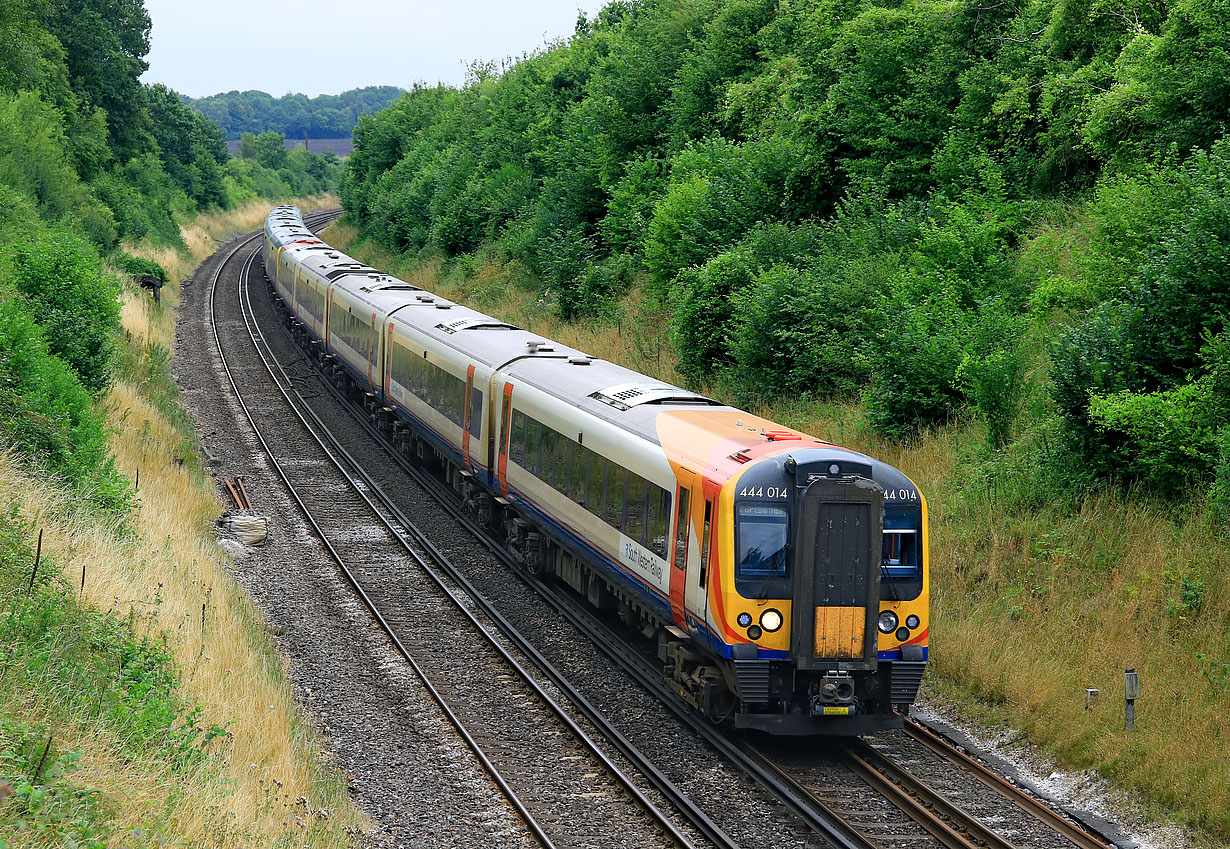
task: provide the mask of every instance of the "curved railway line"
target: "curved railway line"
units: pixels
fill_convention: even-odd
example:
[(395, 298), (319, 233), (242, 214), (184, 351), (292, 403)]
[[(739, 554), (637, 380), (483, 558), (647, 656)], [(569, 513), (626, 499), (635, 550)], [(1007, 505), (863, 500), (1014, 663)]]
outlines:
[[(657, 843), (691, 848), (695, 843), (636, 784), (630, 776), (539, 682), (530, 662), (514, 657), (514, 651), (525, 651), (530, 644), (513, 631), (502, 629), (518, 648), (507, 649), (478, 616), (499, 620), (499, 614), (477, 594), (466, 599), (448, 582), (456, 580), (456, 572), (442, 555), (413, 532), (413, 526), (395, 508), (367, 492), (372, 482), (330, 437), (326, 428), (306, 411), (305, 401), (291, 388), (288, 376), (269, 358), (246, 304), (241, 305), (249, 337), (281, 398), (302, 425), (306, 440), (288, 443), (285, 435), (265, 426), (246, 398), (239, 378), (228, 362), (226, 346), (215, 330), (215, 344), (235, 396), (271, 465), (361, 600), (531, 832), (544, 847), (574, 844), (567, 827), (588, 817), (567, 818), (550, 809), (569, 794), (544, 793), (543, 749), (567, 735), (576, 741), (575, 752), (554, 753), (556, 762), (577, 759), (574, 794), (580, 809), (590, 817), (611, 791), (593, 780), (598, 770), (611, 778), (665, 838)], [(436, 587), (436, 603), (451, 605), (471, 627), (469, 632), (443, 628), (434, 641), (408, 627), (406, 612), (386, 615), (389, 599), (379, 597), (363, 566), (380, 563), (417, 567), (430, 582), (416, 585), (421, 588)], [(659, 788), (699, 831), (715, 846), (737, 847), (685, 798), (664, 781)], [(433, 675), (419, 659), (426, 656), (467, 666), (481, 663), (481, 678), (515, 678), (519, 686), (483, 687), (457, 667)], [(628, 744), (620, 748), (621, 755), (646, 775), (655, 774), (651, 760)], [(246, 245), (244, 241), (219, 265), (211, 283), (211, 310), (216, 310), (218, 280)], [(517, 724), (527, 725), (535, 746), (512, 745), (503, 735), (516, 736)], [(572, 695), (562, 674), (538, 659), (538, 668), (568, 695)], [(330, 486), (320, 475), (326, 462), (346, 479), (346, 487)], [(240, 273), (242, 301), (247, 301), (245, 285), (255, 254), (249, 254)], [(481, 714), (502, 717), (500, 726), (475, 720)], [(566, 735), (549, 730), (553, 721), (567, 731)], [(467, 646), (474, 636), (482, 639), (483, 647)], [(356, 521), (367, 521), (356, 534)], [(590, 718), (602, 722), (596, 712)]]
[[(572, 843), (572, 836), (552, 834), (552, 825), (569, 818), (553, 815), (545, 797), (557, 796), (541, 786), (542, 770), (525, 765), (525, 748), (530, 734), (542, 735), (549, 722), (559, 730), (546, 735), (550, 739), (567, 737), (580, 757), (607, 776), (604, 790), (591, 797), (580, 791), (591, 817), (598, 797), (612, 796), (611, 786), (618, 786), (623, 814), (633, 806), (661, 845), (741, 846), (607, 719), (467, 579), (381, 489), (296, 388), (256, 321), (248, 291), (255, 251), (244, 262), (235, 303), (265, 372), (263, 380), (277, 394), (283, 414), (289, 408), (306, 439), (287, 445), (284, 436), (265, 439), (259, 415), (243, 400), (242, 379), (226, 370), (240, 406), (282, 481), (373, 616), (543, 847)], [(427, 473), (403, 459), (361, 411), (321, 379), (320, 383), (350, 410), (371, 439), (512, 572), (725, 759), (752, 778), (776, 802), (797, 817), (804, 830), (823, 843), (840, 849), (901, 849), (901, 847), (945, 846), (945, 849), (1019, 849), (1036, 845), (1105, 849), (1110, 845), (953, 747), (918, 722), (907, 722), (907, 735), (1048, 831), (1056, 842), (1017, 845), (871, 744), (859, 740), (835, 745), (838, 754), (832, 763), (857, 778), (863, 789), (838, 792), (778, 763), (774, 755), (735, 737), (690, 709), (662, 680), (652, 659), (608, 626), (568, 592), (524, 573), (498, 543)], [(486, 644), (463, 653), (448, 676), (477, 686), (460, 666), (482, 664), (489, 681), (501, 675), (518, 681), (516, 689), (505, 686), (487, 687), (483, 697), (512, 696), (513, 707), (488, 704), (486, 713), (510, 719), (515, 714), (541, 725), (501, 727), (475, 720), (476, 691), (433, 685), (433, 676), (415, 658), (449, 659), (420, 629), (407, 629), (408, 612), (389, 608), (409, 603), (407, 598), (387, 598), (368, 585), (371, 564), (394, 561), (425, 576), (416, 586), (434, 588), (436, 611), (447, 607), (462, 613), (469, 638)], [(212, 278), (211, 311), (223, 271), (253, 239), (242, 242), (223, 260)], [(346, 480), (342, 485), (328, 485), (320, 479), (328, 465)], [(679, 827), (651, 796), (663, 801), (687, 823)], [(217, 355), (225, 362), (228, 351), (214, 321)], [(445, 637), (455, 659), (460, 634), (451, 631)], [(641, 790), (620, 761), (654, 788)], [(315, 215), (311, 226), (332, 221), (330, 214)], [(534, 752), (547, 738), (533, 735)], [(607, 755), (595, 735), (616, 753)]]

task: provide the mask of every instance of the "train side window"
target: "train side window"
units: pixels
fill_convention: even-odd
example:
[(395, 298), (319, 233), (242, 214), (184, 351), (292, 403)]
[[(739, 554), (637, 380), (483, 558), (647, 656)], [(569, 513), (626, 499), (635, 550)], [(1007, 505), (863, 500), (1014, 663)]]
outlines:
[(458, 393), (458, 381), (451, 375), (442, 369), (441, 376), (444, 386), (445, 409), (447, 417), (456, 423), (461, 419), (459, 413), (462, 405), (459, 401), (464, 401), (464, 396), (459, 400)]
[(509, 457), (511, 461), (524, 467), (526, 466), (525, 459), (526, 419), (525, 415), (519, 411), (514, 411), (512, 415), (512, 433), (510, 442)]
[(630, 538), (644, 544), (646, 504), (647, 489), (645, 480), (637, 474), (629, 472), (628, 479), (626, 519), (623, 533)]
[(542, 428), (541, 423), (531, 417), (527, 417), (526, 434), (526, 469), (532, 473), (537, 474), (539, 467), (539, 462), (541, 451)]
[(440, 372), (442, 384), (443, 404), (447, 417), (456, 424), (460, 419), (459, 411), (462, 405), (459, 401), (458, 394), (458, 381), (448, 372), (441, 369)]
[(542, 429), (542, 452), (538, 477), (550, 486), (553, 479), (554, 461), (557, 446), (558, 434), (551, 428), (543, 424)]
[(553, 477), (553, 485), (556, 490), (566, 496), (570, 496), (570, 474), (573, 461), (573, 450), (576, 446), (575, 442), (562, 434), (557, 436), (557, 442), (555, 466)]
[(481, 432), (483, 399), (483, 391), (474, 386), (471, 390), (470, 416), (469, 429), (472, 436), (476, 438), (481, 436)]
[(705, 587), (707, 578), (711, 530), (712, 501), (707, 499), (705, 502), (701, 550), (701, 569), (699, 582), (701, 587)]
[(678, 497), (678, 511), (676, 519), (675, 536), (675, 555), (674, 564), (676, 568), (685, 569), (690, 524), (688, 514), (690, 503), (690, 489), (681, 486)]
[(608, 480), (605, 499), (606, 505), (606, 521), (615, 528), (622, 529), (623, 525), (623, 512), (625, 501), (625, 493), (627, 470), (612, 461), (608, 469)]
[(608, 460), (600, 454), (592, 453), (589, 471), (587, 505), (588, 509), (599, 518), (603, 517), (604, 505), (604, 495)]
[(654, 484), (649, 484), (649, 495), (647, 529), (646, 537), (649, 548), (661, 558), (666, 559), (668, 547), (668, 527), (671, 496), (666, 490)]
[(571, 469), (571, 483), (570, 490), (572, 499), (583, 506), (586, 500), (587, 491), (586, 486), (588, 472), (593, 454), (588, 448), (577, 443), (573, 450), (573, 461)]

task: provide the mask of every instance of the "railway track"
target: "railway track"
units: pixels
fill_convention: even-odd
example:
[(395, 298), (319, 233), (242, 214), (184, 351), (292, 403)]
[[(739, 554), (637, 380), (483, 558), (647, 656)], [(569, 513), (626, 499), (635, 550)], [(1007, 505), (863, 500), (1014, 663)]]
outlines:
[[(534, 837), (543, 847), (592, 844), (595, 830), (618, 823), (624, 838), (638, 845), (692, 847), (700, 841), (723, 847), (737, 846), (667, 782), (655, 782), (652, 761), (633, 747), (614, 742), (619, 755), (608, 754), (592, 733), (570, 715), (558, 694), (569, 686), (563, 675), (539, 658), (527, 657), (528, 642), (499, 622), (499, 615), (481, 596), (467, 595), (446, 558), (413, 532), (413, 525), (391, 505), (383, 502), (375, 486), (313, 417), (288, 376), (271, 358), (251, 314), (245, 287), (258, 251), (248, 252), (241, 271), (238, 305), (264, 374), (254, 365), (232, 365), (233, 346), (220, 335), (218, 284), (225, 268), (243, 258), (248, 241), (237, 246), (219, 266), (212, 280), (210, 297), (218, 353), (238, 403), (271, 464), (357, 595)], [(620, 758), (651, 780), (688, 823), (682, 828), (641, 790)], [(296, 427), (269, 427), (276, 413), (267, 404), (275, 394), (298, 423)], [(390, 573), (421, 575), (409, 584), (388, 580)]]
[[(912, 832), (886, 821), (881, 811), (868, 811), (866, 804), (851, 806), (848, 795), (839, 803), (823, 798), (826, 788), (811, 787), (741, 740), (733, 739), (696, 715), (664, 686), (649, 660), (608, 629), (570, 595), (525, 574), (438, 483), (402, 458), (354, 405), (335, 392), (373, 438), (382, 444), (390, 455), (519, 577), (529, 584), (577, 628), (610, 655), (638, 682), (656, 695), (703, 738), (754, 779), (825, 842), (846, 849), (939, 845), (948, 849), (1018, 849), (1017, 845), (956, 805), (887, 756), (861, 741), (842, 747), (841, 761), (882, 799), (889, 800), (902, 817), (919, 826)], [(924, 728), (913, 723), (908, 732), (941, 757), (1017, 806), (1024, 815), (1045, 824), (1060, 841), (1050, 844), (1056, 847), (1073, 845), (1081, 849), (1105, 849), (1109, 845), (938, 739), (927, 739)], [(380, 487), (352, 462), (351, 474), (363, 490), (378, 493)], [(391, 502), (384, 507), (393, 511), (393, 524), (414, 535), (413, 524), (398, 515)], [(438, 564), (444, 559), (425, 538), (420, 540), (428, 559)], [(698, 830), (719, 845), (736, 845), (723, 835), (716, 838), (702, 826)], [(304, 419), (314, 416), (306, 402), (299, 398)], [(458, 571), (450, 579), (464, 586), (467, 580)], [(528, 643), (518, 648), (529, 657), (536, 653)], [(261, 338), (259, 328), (252, 329), (254, 345)], [(642, 768), (647, 776), (656, 771), (650, 763)], [(678, 804), (656, 780), (659, 791)], [(335, 442), (333, 450), (345, 454), (340, 444)], [(492, 622), (502, 618), (492, 609)], [(482, 597), (470, 587), (471, 597)]]

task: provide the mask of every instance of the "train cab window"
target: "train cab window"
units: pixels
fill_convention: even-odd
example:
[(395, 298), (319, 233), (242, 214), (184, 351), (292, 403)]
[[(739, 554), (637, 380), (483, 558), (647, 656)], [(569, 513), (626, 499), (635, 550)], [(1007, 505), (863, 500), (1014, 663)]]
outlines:
[(780, 506), (743, 503), (736, 507), (736, 578), (769, 578), (786, 576), (789, 522), (787, 510)]
[(917, 526), (918, 520), (911, 515), (894, 515), (886, 509), (884, 517), (881, 570), (883, 578), (914, 579), (920, 577), (921, 565), (921, 541)]
[(608, 468), (608, 480), (605, 499), (605, 519), (612, 527), (623, 530), (623, 511), (625, 500), (627, 470), (611, 461)]
[(599, 454), (593, 453), (591, 458), (588, 479), (588, 492), (586, 504), (591, 513), (600, 518), (603, 518), (605, 502), (604, 498), (607, 470), (609, 462), (606, 458)]
[(586, 485), (586, 478), (593, 454), (589, 449), (577, 443), (573, 450), (573, 461), (571, 469), (571, 482), (570, 491), (572, 499), (580, 504), (585, 504), (587, 492)]
[(646, 524), (646, 511), (647, 489), (646, 481), (637, 474), (629, 472), (628, 476), (627, 499), (627, 507), (625, 516), (624, 535), (643, 544)]
[(526, 468), (525, 455), (526, 425), (526, 416), (519, 411), (514, 411), (512, 415), (512, 432), (510, 441), (509, 456), (511, 461)]
[(685, 568), (689, 535), (689, 522), (690, 490), (682, 486), (679, 491), (675, 531), (675, 545), (674, 564), (676, 568)]

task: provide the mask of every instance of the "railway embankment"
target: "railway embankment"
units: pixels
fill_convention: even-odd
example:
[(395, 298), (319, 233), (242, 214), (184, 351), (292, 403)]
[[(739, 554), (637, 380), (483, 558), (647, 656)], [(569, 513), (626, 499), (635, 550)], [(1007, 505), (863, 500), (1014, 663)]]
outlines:
[[(1068, 789), (1081, 788), (1086, 806), (1102, 806), (1126, 824), (1158, 832), (1156, 845), (1223, 846), (1230, 833), (1230, 761), (1225, 757), (1230, 691), (1229, 669), (1230, 545), (1211, 505), (1195, 500), (1164, 499), (1140, 490), (1099, 486), (1077, 491), (1054, 484), (1055, 470), (1040, 461), (1055, 434), (1039, 428), (1000, 450), (990, 449), (986, 422), (962, 415), (903, 442), (885, 439), (869, 426), (857, 398), (847, 402), (812, 399), (780, 399), (753, 412), (885, 460), (910, 475), (929, 499), (934, 650), (924, 692), (930, 704), (969, 723), (972, 731), (1011, 759), (1018, 752), (1027, 771), (1065, 770)], [(674, 383), (680, 380), (666, 316), (653, 312), (638, 286), (621, 301), (610, 320), (566, 322), (527, 270), (493, 250), (456, 261), (391, 252), (359, 236), (344, 218), (328, 230), (330, 244), (394, 275), (559, 341)], [(1084, 225), (1058, 222), (1022, 250), (1016, 262), (1065, 269)], [(1041, 333), (1028, 344), (1026, 405), (1047, 406), (1049, 337)], [(1142, 685), (1132, 730), (1125, 727), (1124, 673), (1134, 669)], [(697, 387), (724, 401), (735, 402), (729, 386)], [(1170, 822), (1192, 825), (1192, 833), (1179, 837)]]
[(119, 319), (123, 329), (115, 374), (103, 401), (116, 470), (137, 484), (128, 512), (90, 510), (91, 494), (55, 483), (12, 455), (0, 455), (0, 651), (0, 774), (12, 777), (0, 785), (0, 846), (308, 845), (314, 847), (356, 845), (369, 824), (349, 800), (346, 777), (323, 757), (316, 733), (298, 706), (273, 634), (230, 574), (230, 559), (214, 538), (214, 522), (223, 509), (170, 372), (180, 282), (230, 234), (257, 227), (268, 205), (259, 203), (227, 213), (201, 216), (184, 230), (185, 252), (128, 246), (128, 253), (160, 262), (170, 274), (158, 304), (138, 287), (125, 285)]

